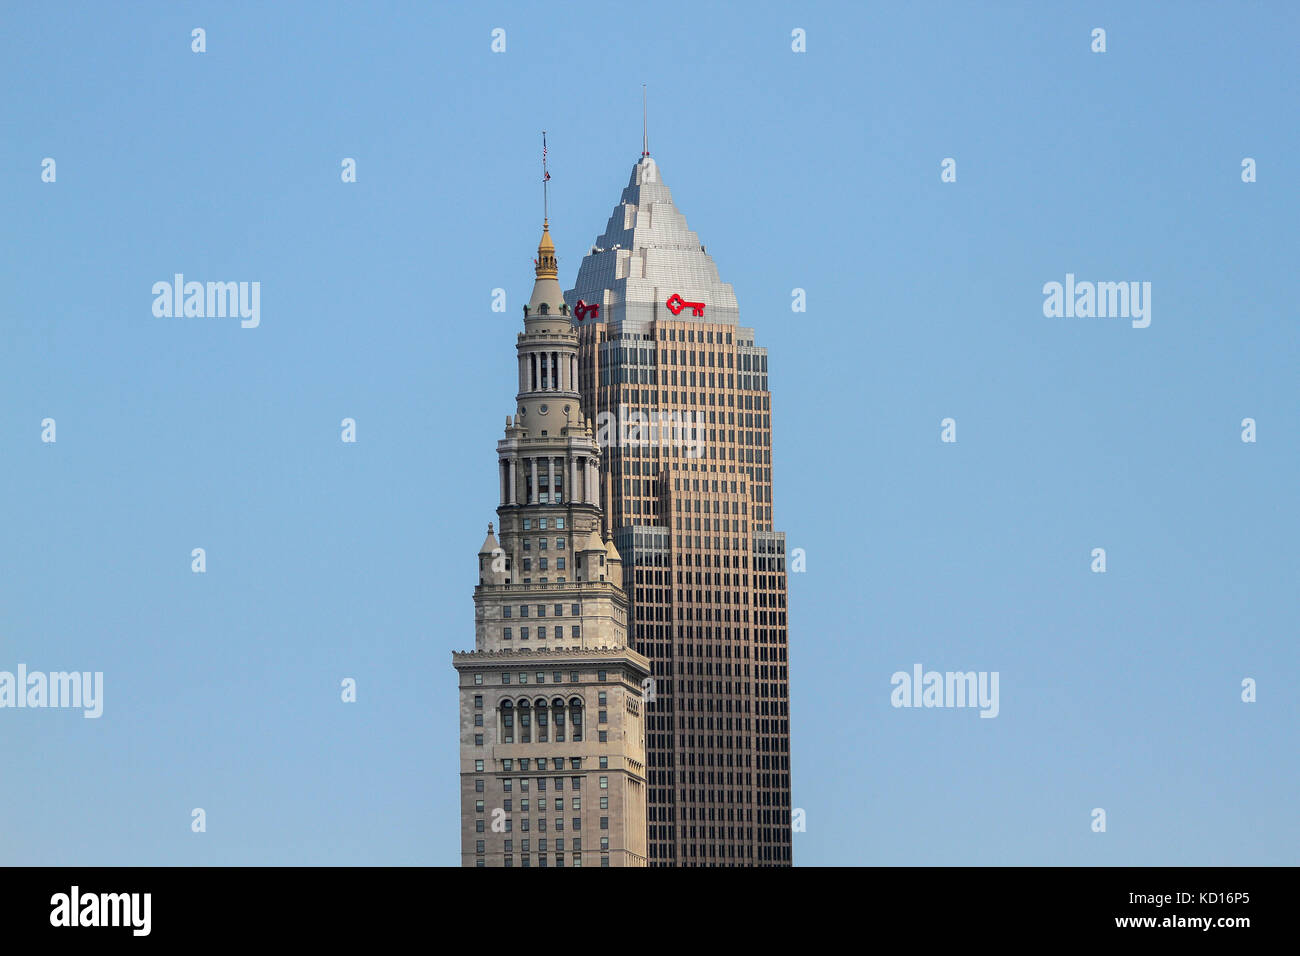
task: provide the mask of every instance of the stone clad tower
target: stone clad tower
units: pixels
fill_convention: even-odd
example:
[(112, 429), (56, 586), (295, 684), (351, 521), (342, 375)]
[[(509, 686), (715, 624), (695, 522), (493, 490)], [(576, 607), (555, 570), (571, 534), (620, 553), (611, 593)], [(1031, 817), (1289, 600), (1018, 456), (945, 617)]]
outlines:
[(460, 694), (461, 863), (465, 866), (644, 866), (646, 862), (646, 800), (643, 684), (650, 674), (647, 660), (628, 646), (628, 606), (619, 551), (601, 532), (599, 485), (600, 452), (589, 422), (582, 416), (577, 386), (578, 342), (558, 280), (557, 259), (546, 221), (536, 260), (536, 279), (517, 342), (518, 385), (514, 415), (507, 417), (504, 438), (498, 441), (499, 538), (491, 523), (478, 556), (474, 651), (453, 653)]
[(754, 330), (741, 325), (737, 297), (678, 208), (645, 144), (618, 203), (566, 295), (579, 336), (579, 386), (584, 413), (594, 420), (604, 456), (599, 497), (605, 523), (621, 553), (632, 614), (631, 643), (651, 661), (655, 693), (646, 702), (650, 866), (784, 866), (792, 863), (789, 702), (785, 538), (773, 525), (772, 413), (767, 350), (756, 344)]

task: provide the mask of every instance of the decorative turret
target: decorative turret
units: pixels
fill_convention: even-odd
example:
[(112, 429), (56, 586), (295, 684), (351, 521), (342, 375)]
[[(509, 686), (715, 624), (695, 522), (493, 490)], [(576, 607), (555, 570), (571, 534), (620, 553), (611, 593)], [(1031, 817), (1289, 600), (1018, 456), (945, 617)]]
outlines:
[(493, 524), (489, 522), (486, 538), (479, 552), (479, 584), (484, 585), (495, 585), (509, 583), (509, 562), (494, 533)]
[(623, 574), (621, 556), (611, 536), (605, 543), (606, 561), (606, 579), (619, 587), (623, 587)]

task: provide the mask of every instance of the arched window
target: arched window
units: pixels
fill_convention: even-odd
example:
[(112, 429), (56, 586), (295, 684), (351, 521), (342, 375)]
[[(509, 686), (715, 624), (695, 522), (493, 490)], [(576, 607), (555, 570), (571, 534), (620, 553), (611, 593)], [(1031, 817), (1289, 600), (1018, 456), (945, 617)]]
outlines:
[(568, 707), (569, 718), (573, 728), (572, 738), (575, 742), (583, 740), (583, 703), (581, 698), (575, 697), (570, 699)]
[(519, 701), (518, 708), (520, 729), (519, 740), (522, 744), (531, 742), (531, 718), (532, 714), (530, 702), (527, 699)]
[(538, 742), (548, 742), (549, 738), (550, 724), (549, 713), (544, 699), (539, 699), (536, 711), (537, 733), (537, 738)]
[(500, 728), (500, 738), (503, 743), (514, 743), (514, 710), (513, 703), (507, 699), (500, 704), (500, 717), (499, 722)]
[(557, 697), (550, 700), (551, 716), (554, 726), (554, 739), (558, 742), (563, 742), (566, 738), (567, 728), (565, 716), (565, 706), (562, 698)]

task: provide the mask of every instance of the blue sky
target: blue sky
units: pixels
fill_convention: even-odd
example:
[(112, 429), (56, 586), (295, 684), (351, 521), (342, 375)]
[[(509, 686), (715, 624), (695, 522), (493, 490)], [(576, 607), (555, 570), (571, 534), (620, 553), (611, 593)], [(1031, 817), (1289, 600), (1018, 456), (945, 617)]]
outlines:
[[(807, 553), (807, 572), (789, 576), (794, 803), (808, 815), (794, 848), (796, 864), (1296, 864), (1298, 853), (1297, 469), (1296, 190), (1297, 11), (1293, 4), (1037, 4), (707, 5), (212, 4), (52, 5), (5, 10), (0, 56), (0, 669), (104, 671), (104, 715), (0, 709), (0, 864), (456, 864), (458, 852), (454, 649), (471, 647), (475, 553), (496, 503), (495, 441), (513, 405), (512, 349), (540, 227), (539, 136), (549, 130), (552, 224), (565, 288), (606, 220), (640, 151), (640, 83), (650, 86), (650, 144), (665, 179), (771, 356), (776, 526)], [(914, 666), (1000, 672), (1000, 715), (890, 707), (890, 675)], [(179, 271), (193, 279), (261, 282), (261, 323), (153, 316), (151, 286)], [(1152, 323), (1044, 317), (1042, 285), (1065, 278), (1152, 282)], [(358, 703), (339, 702), (341, 678), (358, 680)], [(190, 573), (192, 548), (206, 548), (207, 574)], [(356, 158), (358, 182), (340, 183), (342, 158)], [(1106, 548), (1108, 572), (1090, 573), (1092, 548)], [(357, 444), (339, 441), (342, 418), (357, 420)], [(942, 418), (957, 420), (957, 443), (940, 443)], [(1090, 52), (1092, 28), (1107, 30), (1107, 53)], [(957, 183), (939, 182), (944, 157), (957, 160)], [(193, 807), (207, 811), (207, 833), (189, 831)], [(192, 28), (206, 29), (207, 53), (190, 52)], [(1244, 417), (1257, 420), (1258, 442), (1239, 440)], [(1242, 158), (1256, 159), (1258, 182), (1241, 182)], [(791, 289), (806, 289), (807, 313), (791, 312)], [(57, 420), (57, 443), (39, 440), (44, 417)], [(1245, 677), (1258, 681), (1257, 703), (1239, 700)], [(793, 28), (807, 30), (807, 53), (790, 51)], [(495, 287), (508, 290), (507, 312), (489, 310)], [(506, 29), (506, 53), (489, 51), (494, 27)], [(1107, 833), (1091, 832), (1094, 807), (1107, 810)], [(56, 159), (56, 182), (41, 182), (43, 158)]]

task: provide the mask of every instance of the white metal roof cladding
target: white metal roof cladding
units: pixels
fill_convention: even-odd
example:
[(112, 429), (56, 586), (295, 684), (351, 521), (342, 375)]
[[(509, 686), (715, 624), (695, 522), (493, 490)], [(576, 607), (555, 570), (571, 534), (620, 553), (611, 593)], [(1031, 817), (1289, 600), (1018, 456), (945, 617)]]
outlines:
[[(738, 323), (738, 307), (732, 285), (721, 281), (715, 264), (676, 207), (654, 159), (645, 156), (634, 165), (629, 182), (593, 250), (583, 258), (574, 287), (564, 294), (571, 309), (579, 302), (600, 305), (600, 316), (583, 321), (617, 322), (624, 320), (674, 319), (731, 325)], [(675, 294), (688, 306), (702, 302), (704, 315), (697, 317), (689, 306), (674, 315), (666, 303)]]

